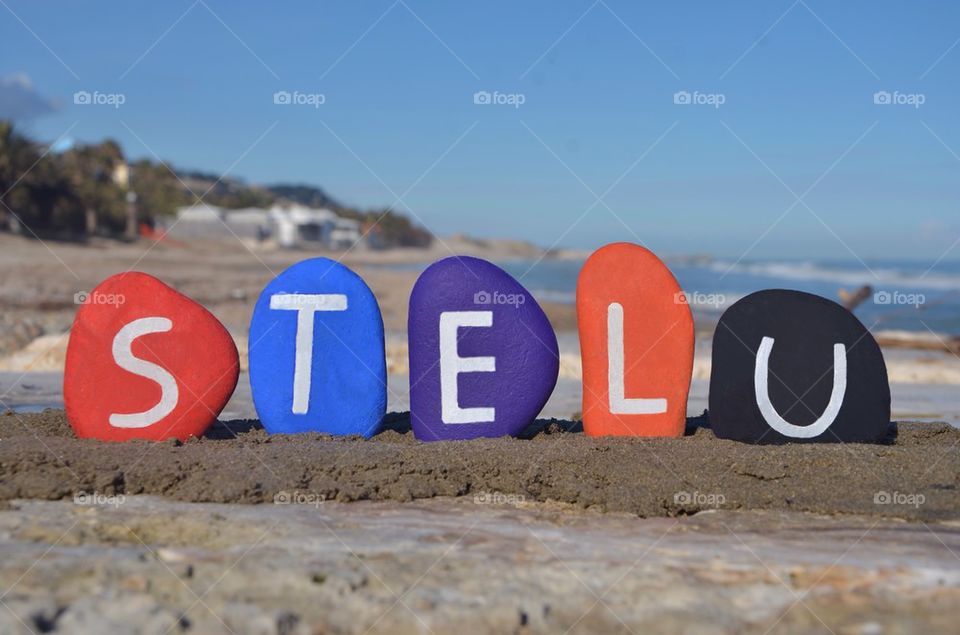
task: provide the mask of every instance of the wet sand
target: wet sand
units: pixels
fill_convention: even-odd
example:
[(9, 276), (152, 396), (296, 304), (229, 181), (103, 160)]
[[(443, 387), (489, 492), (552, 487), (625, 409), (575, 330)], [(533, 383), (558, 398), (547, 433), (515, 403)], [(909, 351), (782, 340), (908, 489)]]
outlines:
[(487, 495), (649, 517), (673, 517), (709, 510), (777, 510), (890, 517), (919, 522), (960, 519), (957, 492), (960, 476), (960, 431), (945, 424), (900, 423), (885, 444), (754, 446), (716, 439), (701, 418), (688, 421), (688, 435), (681, 439), (589, 438), (579, 431), (579, 424), (563, 420), (539, 421), (519, 439), (507, 438), (420, 444), (409, 430), (409, 414), (388, 415), (388, 429), (370, 440), (331, 437), (319, 434), (267, 435), (256, 420), (220, 421), (203, 439), (166, 443), (132, 442), (120, 444), (75, 439), (62, 411), (48, 410), (42, 413), (0, 415), (0, 499), (71, 499), (79, 492), (134, 495), (153, 494), (190, 502), (245, 503), (273, 502), (276, 497), (317, 501), (408, 501), (427, 498)]

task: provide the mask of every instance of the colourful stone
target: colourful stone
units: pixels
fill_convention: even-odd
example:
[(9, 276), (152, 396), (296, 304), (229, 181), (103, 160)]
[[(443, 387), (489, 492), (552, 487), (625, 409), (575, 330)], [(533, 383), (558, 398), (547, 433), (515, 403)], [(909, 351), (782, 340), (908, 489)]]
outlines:
[(239, 369), (238, 354), (232, 337), (219, 321), (202, 306), (153, 277), (139, 272), (128, 272), (109, 277), (87, 295), (74, 320), (67, 351), (64, 380), (64, 399), (68, 419), (78, 437), (114, 441), (200, 437), (215, 420), (235, 390)]
[(583, 401), (582, 414), (585, 433), (592, 436), (682, 436), (685, 430), (687, 402), (692, 372), (695, 341), (692, 314), (678, 283), (664, 263), (647, 249), (631, 243), (613, 243), (600, 248), (589, 257), (582, 269), (577, 282), (576, 302), (582, 361)]
[(814, 442), (876, 442), (886, 437), (890, 422), (890, 391), (884, 359), (879, 345), (861, 322), (850, 311), (825, 298), (797, 291), (769, 290), (752, 294), (730, 307), (719, 320), (714, 339), (709, 402), (711, 426), (718, 437), (753, 443)]
[(383, 322), (377, 300), (362, 278), (341, 263), (325, 258), (314, 258), (297, 263), (281, 273), (265, 287), (255, 306), (249, 332), (250, 379), (254, 403), (262, 424), (269, 433), (317, 432), (370, 437), (378, 432), (385, 412), (387, 385)]
[(548, 319), (531, 294), (505, 271), (485, 260), (469, 257), (450, 257), (434, 263), (417, 280), (411, 295), (408, 320), (411, 421), (416, 438), (425, 441), (516, 435), (535, 420), (550, 396), (558, 378), (559, 358), (557, 339)]

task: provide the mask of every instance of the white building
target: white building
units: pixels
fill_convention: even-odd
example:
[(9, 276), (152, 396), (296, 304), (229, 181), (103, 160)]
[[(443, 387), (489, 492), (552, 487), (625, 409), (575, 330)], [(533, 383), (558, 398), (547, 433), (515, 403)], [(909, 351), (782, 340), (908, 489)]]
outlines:
[(359, 243), (364, 239), (360, 221), (353, 219), (337, 217), (334, 227), (330, 235), (329, 246), (335, 249), (345, 249), (350, 248)]
[(245, 208), (233, 210), (225, 210), (223, 218), (225, 224), (229, 229), (231, 233), (242, 239), (251, 239), (259, 242), (264, 240), (271, 235), (272, 229), (269, 212), (260, 208)]
[(270, 209), (270, 219), (275, 230), (274, 235), (279, 245), (286, 248), (317, 246), (338, 249), (351, 247), (362, 239), (359, 222), (351, 219), (342, 218), (329, 209), (311, 208), (298, 204), (277, 204)]
[(359, 221), (340, 217), (330, 209), (312, 208), (297, 204), (276, 204), (268, 210), (257, 208), (248, 208), (232, 210), (206, 204), (200, 204), (178, 208), (176, 219), (166, 221), (159, 229), (165, 229), (171, 237), (182, 239), (202, 238), (207, 239), (228, 239), (232, 237), (258, 242), (271, 238), (275, 239), (278, 245), (285, 248), (317, 248), (344, 249), (352, 247), (362, 239), (361, 226)]

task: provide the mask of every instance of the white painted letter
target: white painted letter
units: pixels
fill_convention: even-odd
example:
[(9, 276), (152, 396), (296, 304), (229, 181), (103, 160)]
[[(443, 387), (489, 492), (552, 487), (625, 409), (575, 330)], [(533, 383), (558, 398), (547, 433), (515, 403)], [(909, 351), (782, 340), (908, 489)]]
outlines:
[(277, 294), (270, 297), (270, 308), (274, 310), (284, 310), (297, 311), (297, 330), (296, 334), (292, 410), (293, 414), (304, 414), (308, 412), (311, 386), (311, 373), (313, 353), (314, 315), (317, 311), (346, 311), (348, 307), (347, 296), (342, 294)]
[(770, 401), (768, 387), (769, 359), (775, 340), (769, 337), (764, 337), (758, 351), (755, 372), (755, 391), (759, 409), (767, 423), (775, 430), (785, 436), (795, 438), (812, 438), (820, 435), (832, 424), (838, 415), (844, 399), (847, 382), (847, 362), (845, 345), (839, 343), (834, 345), (834, 369), (833, 388), (829, 402), (824, 412), (815, 422), (807, 426), (798, 426), (785, 421), (776, 410)]
[(495, 408), (460, 408), (458, 398), (458, 374), (470, 372), (495, 372), (495, 356), (460, 358), (458, 351), (458, 327), (491, 327), (493, 323), (493, 311), (454, 311), (456, 312), (441, 312), (439, 329), (440, 345), (441, 415), (444, 424), (460, 424), (487, 423), (495, 421)]
[(623, 306), (618, 303), (611, 303), (608, 307), (608, 386), (610, 411), (614, 414), (661, 414), (667, 411), (667, 398), (625, 398), (625, 389), (624, 316)]
[(109, 420), (110, 425), (119, 428), (143, 428), (155, 424), (171, 413), (178, 403), (179, 393), (176, 380), (168, 371), (156, 364), (134, 357), (131, 347), (134, 340), (143, 335), (170, 331), (173, 325), (170, 319), (162, 317), (148, 317), (135, 320), (122, 327), (115, 336), (112, 345), (112, 355), (118, 366), (130, 372), (152, 380), (161, 386), (161, 400), (150, 409), (139, 413), (119, 414), (115, 413), (110, 415)]

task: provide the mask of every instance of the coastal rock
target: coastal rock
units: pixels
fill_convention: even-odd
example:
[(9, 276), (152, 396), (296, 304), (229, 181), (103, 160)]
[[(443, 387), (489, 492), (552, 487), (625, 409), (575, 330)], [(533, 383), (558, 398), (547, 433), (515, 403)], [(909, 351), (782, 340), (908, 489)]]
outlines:
[(558, 343), (550, 322), (531, 294), (517, 281), (500, 268), (485, 260), (469, 257), (450, 257), (434, 263), (418, 279), (412, 291), (409, 310), (410, 404), (413, 431), (418, 439), (425, 441), (516, 435), (535, 419), (547, 401), (557, 381), (559, 366)]
[(314, 258), (297, 263), (281, 273), (264, 288), (255, 306), (249, 330), (249, 361), (252, 396), (260, 420), (269, 433), (320, 432), (341, 435), (357, 434), (369, 437), (378, 432), (386, 407), (386, 370), (383, 321), (376, 298), (361, 277), (339, 262), (324, 258)]
[(175, 438), (199, 437), (216, 419), (235, 389), (239, 371), (238, 354), (231, 336), (219, 321), (202, 306), (153, 277), (139, 272), (127, 272), (110, 277), (85, 296), (72, 327), (66, 355), (64, 379), (64, 400), (68, 418), (78, 437), (114, 441), (136, 439), (159, 440)]
[(887, 435), (890, 419), (890, 389), (883, 355), (875, 339), (853, 314), (826, 298), (796, 291), (768, 290), (749, 295), (732, 306), (722, 316), (715, 332), (709, 401), (711, 426), (718, 437), (754, 443), (811, 442), (877, 442)]
[(692, 373), (695, 343), (693, 317), (681, 288), (665, 264), (649, 250), (631, 243), (613, 243), (599, 249), (586, 260), (577, 282), (577, 311), (583, 370), (583, 429), (590, 436), (682, 436), (685, 427), (687, 402)]

